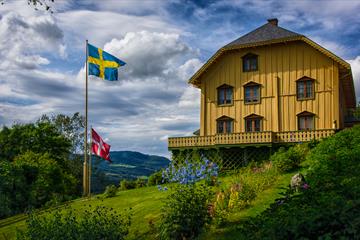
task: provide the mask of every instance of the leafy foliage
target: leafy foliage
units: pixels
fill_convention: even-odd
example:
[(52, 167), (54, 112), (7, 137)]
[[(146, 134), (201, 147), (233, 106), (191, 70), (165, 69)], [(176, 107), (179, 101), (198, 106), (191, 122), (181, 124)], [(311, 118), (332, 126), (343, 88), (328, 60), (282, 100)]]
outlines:
[(180, 184), (175, 187), (174, 191), (168, 197), (162, 210), (160, 230), (160, 239), (193, 239), (199, 234), (204, 225), (210, 221), (210, 215), (208, 208), (212, 195), (209, 187), (203, 184), (185, 185)]
[(63, 167), (68, 169), (67, 163), (65, 160), (69, 157), (71, 146), (71, 142), (57, 130), (55, 126), (49, 123), (37, 123), (35, 124), (26, 124), (22, 125), (18, 124), (12, 126), (12, 128), (4, 127), (0, 132), (0, 145), (1, 149), (0, 156), (0, 160), (3, 160), (12, 162), (17, 155), (30, 151), (36, 153), (47, 154), (56, 161)]
[(125, 179), (121, 181), (120, 184), (120, 190), (125, 190), (137, 188), (136, 187), (135, 181), (127, 180)]
[(255, 218), (251, 219), (245, 224), (238, 227), (245, 239), (250, 237), (260, 239), (266, 238), (275, 239), (358, 239), (360, 235), (360, 176), (358, 170), (360, 167), (360, 126), (350, 129), (341, 131), (335, 135), (322, 141), (311, 151), (307, 157), (310, 165), (307, 176), (308, 185), (299, 193), (293, 193), (291, 189), (287, 190), (282, 197), (272, 204), (270, 208)]
[(162, 170), (158, 171), (149, 176), (148, 181), (148, 185), (151, 186), (157, 185), (161, 183), (162, 183), (163, 180), (162, 175)]
[(58, 210), (44, 214), (37, 213), (30, 214), (26, 222), (27, 226), (26, 230), (18, 232), (17, 239), (22, 240), (33, 240), (64, 239), (75, 240), (96, 239), (119, 240), (123, 239), (127, 236), (131, 222), (131, 216), (129, 212), (122, 214), (120, 214), (111, 208), (100, 206), (93, 208), (90, 207), (83, 212), (76, 212), (70, 208), (65, 211)]
[(47, 154), (38, 154), (31, 152), (27, 152), (15, 158), (14, 163), (15, 168), (17, 168), (19, 175), (23, 177), (22, 182), (25, 191), (22, 191), (27, 200), (26, 202), (29, 206), (38, 207), (42, 206), (43, 204), (59, 195), (71, 195), (74, 191), (76, 180), (73, 176), (63, 171), (59, 164)]
[[(172, 193), (168, 197), (165, 201), (165, 205), (162, 210), (160, 230), (160, 239), (192, 239), (198, 236), (205, 224), (209, 222), (211, 219), (209, 208), (213, 193), (208, 185), (213, 183), (218, 174), (218, 166), (215, 164), (204, 158), (198, 159), (186, 159), (183, 164), (171, 162), (173, 163), (162, 172), (164, 182), (169, 182), (176, 183)], [(159, 190), (168, 190), (168, 188), (158, 185)], [(196, 183), (202, 180), (206, 183)]]
[(43, 115), (36, 123), (47, 123), (53, 125), (57, 130), (61, 134), (71, 142), (71, 152), (75, 154), (75, 153), (79, 153), (83, 152), (84, 136), (85, 119), (78, 111), (71, 116), (68, 116), (63, 114), (51, 115), (53, 116)]
[(105, 197), (108, 198), (116, 196), (116, 194), (118, 190), (116, 186), (114, 185), (110, 185), (106, 187), (104, 194)]
[[(3, 206), (0, 209), (0, 218), (24, 211), (31, 208), (43, 206), (46, 203), (55, 203), (70, 199), (73, 196), (79, 194), (79, 188), (77, 188), (81, 174), (81, 162), (75, 162), (71, 155), (72, 143), (70, 139), (62, 133), (60, 129), (51, 122), (43, 121), (39, 121), (35, 123), (25, 124), (16, 124), (11, 127), (3, 127), (0, 131), (0, 195), (4, 202)], [(80, 168), (76, 168), (79, 164)]]
[(211, 215), (216, 225), (224, 225), (227, 221), (227, 216), (231, 213), (245, 208), (251, 204), (251, 202), (275, 181), (278, 175), (271, 163), (265, 162), (261, 164), (252, 163), (248, 166), (240, 170), (237, 174), (232, 177), (231, 183), (229, 186), (225, 185), (217, 192), (214, 201), (211, 205), (210, 209)]
[(281, 172), (289, 172), (298, 168), (299, 168), (300, 164), (305, 158), (307, 151), (307, 145), (297, 145), (293, 147), (290, 147), (287, 151), (285, 148), (281, 147), (276, 153), (272, 155), (270, 159), (273, 163), (276, 168)]

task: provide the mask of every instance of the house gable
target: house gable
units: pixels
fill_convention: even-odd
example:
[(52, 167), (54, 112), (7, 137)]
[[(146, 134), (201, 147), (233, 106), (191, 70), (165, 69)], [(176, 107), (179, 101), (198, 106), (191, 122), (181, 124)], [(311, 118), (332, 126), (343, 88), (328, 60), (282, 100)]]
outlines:
[(346, 106), (349, 108), (356, 106), (355, 90), (351, 70), (350, 64), (334, 54), (303, 35), (298, 34), (280, 27), (270, 22), (266, 24), (221, 48), (190, 78), (189, 83), (198, 88), (201, 88), (201, 84), (204, 74), (210, 70), (215, 64), (220, 62), (222, 57), (229, 53), (236, 52), (247, 48), (251, 48), (248, 52), (256, 54), (253, 50), (256, 47), (261, 47), (271, 45), (279, 44), (281, 43), (302, 42), (314, 49), (325, 55), (325, 56), (339, 64), (339, 77), (342, 82), (345, 92), (350, 93), (346, 95)]

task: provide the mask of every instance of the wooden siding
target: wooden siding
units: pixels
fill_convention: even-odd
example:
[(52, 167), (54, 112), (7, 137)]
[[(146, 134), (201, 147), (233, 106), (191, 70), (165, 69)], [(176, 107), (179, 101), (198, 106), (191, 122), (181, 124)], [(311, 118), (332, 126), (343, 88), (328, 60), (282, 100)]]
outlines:
[[(263, 116), (262, 131), (272, 131), (276, 132), (297, 131), (297, 114), (304, 111), (315, 113), (314, 125), (316, 129), (331, 129), (335, 120), (338, 128), (340, 124), (339, 97), (340, 93), (338, 63), (302, 41), (297, 42), (281, 43), (272, 45), (231, 51), (224, 54), (216, 62), (212, 64), (202, 76), (201, 83), (201, 99), (200, 136), (211, 136), (216, 134), (216, 119), (224, 115), (234, 119), (234, 133), (245, 132), (245, 117), (251, 114)], [(315, 99), (298, 101), (296, 95), (296, 80), (304, 76), (315, 79)], [(244, 104), (244, 90), (243, 85), (251, 81), (261, 84), (260, 90), (261, 100), (259, 104)], [(234, 101), (232, 106), (217, 106), (217, 93), (216, 88), (224, 84), (234, 86)], [(242, 57), (249, 52), (259, 55), (258, 71), (252, 72), (242, 72)]]

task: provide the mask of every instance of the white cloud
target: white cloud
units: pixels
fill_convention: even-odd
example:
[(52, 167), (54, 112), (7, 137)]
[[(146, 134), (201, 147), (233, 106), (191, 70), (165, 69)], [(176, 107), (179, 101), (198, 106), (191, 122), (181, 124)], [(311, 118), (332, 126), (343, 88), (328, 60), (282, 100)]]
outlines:
[(190, 86), (188, 87), (187, 87), (180, 99), (179, 104), (180, 107), (199, 108), (200, 106), (200, 90), (196, 88)]
[(347, 60), (351, 65), (353, 76), (353, 77), (355, 88), (356, 95), (359, 101), (360, 95), (360, 56), (357, 56), (355, 59), (351, 60)]
[[(173, 69), (177, 69), (176, 65), (188, 54), (191, 54), (191, 49), (179, 39), (179, 35), (172, 33), (163, 33), (142, 31), (140, 32), (128, 32), (121, 40), (113, 39), (109, 43), (105, 44), (104, 49), (109, 52), (119, 57), (128, 63), (125, 71), (128, 76), (138, 78), (161, 77), (167, 74)], [(174, 81), (174, 79), (163, 79), (166, 81)]]
[(0, 20), (0, 57), (2, 60), (0, 64), (0, 69), (4, 70), (21, 68), (34, 69), (41, 65), (46, 65), (50, 63), (49, 59), (39, 54), (57, 52), (63, 38), (63, 32), (57, 25), (54, 19), (50, 16), (37, 16), (26, 18), (14, 12), (9, 12), (2, 16)]
[(120, 13), (108, 11), (75, 10), (77, 11), (69, 11), (58, 13), (56, 16), (62, 29), (68, 33), (66, 39), (72, 43), (73, 47), (79, 48), (83, 48), (85, 39), (88, 39), (90, 43), (98, 46), (102, 46), (110, 40), (114, 38), (122, 38), (129, 32), (147, 31), (152, 32), (164, 32), (179, 33), (180, 31), (178, 28), (165, 22), (158, 16), (153, 15), (149, 16), (138, 16), (128, 15)]

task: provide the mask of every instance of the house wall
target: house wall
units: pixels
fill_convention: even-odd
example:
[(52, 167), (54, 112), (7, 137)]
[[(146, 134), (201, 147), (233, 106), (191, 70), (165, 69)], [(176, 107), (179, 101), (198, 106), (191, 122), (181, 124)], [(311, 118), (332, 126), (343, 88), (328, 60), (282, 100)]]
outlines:
[[(215, 62), (209, 68), (201, 77), (201, 102), (200, 135), (216, 135), (216, 119), (224, 115), (234, 119), (234, 132), (245, 132), (245, 117), (251, 114), (256, 114), (264, 117), (262, 131), (297, 131), (297, 114), (306, 111), (315, 113), (315, 129), (331, 129), (335, 120), (338, 128), (340, 124), (339, 101), (339, 93), (340, 89), (339, 82), (338, 63), (329, 58), (312, 47), (301, 41), (236, 50), (224, 54)], [(315, 99), (298, 101), (296, 97), (296, 80), (304, 76), (315, 79)], [(253, 81), (261, 84), (261, 99), (260, 104), (244, 105), (244, 89), (243, 85), (249, 81)], [(233, 105), (229, 106), (217, 106), (217, 88), (223, 84), (234, 86)], [(242, 72), (242, 56), (250, 52), (257, 54), (259, 63), (257, 72)]]

